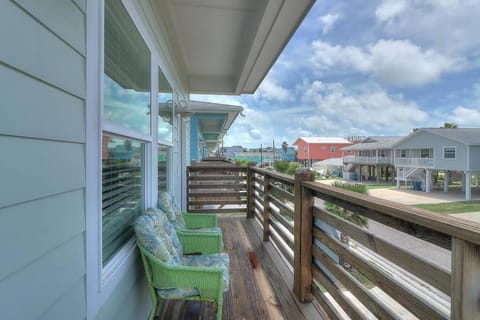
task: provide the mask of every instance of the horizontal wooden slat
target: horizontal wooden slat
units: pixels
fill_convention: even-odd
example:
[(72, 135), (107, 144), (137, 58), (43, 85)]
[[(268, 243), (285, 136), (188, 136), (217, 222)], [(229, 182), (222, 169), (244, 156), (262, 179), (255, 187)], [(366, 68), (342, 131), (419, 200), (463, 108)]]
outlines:
[(282, 212), (286, 213), (292, 218), (293, 218), (294, 210), (294, 208), (288, 206), (276, 198), (271, 195), (269, 197), (270, 201), (276, 205), (280, 210)]
[(247, 200), (190, 200), (189, 203), (189, 205), (219, 205), (238, 204), (247, 204)]
[(232, 191), (212, 192), (190, 192), (189, 195), (191, 197), (230, 197), (234, 196), (241, 197), (245, 197), (246, 195), (246, 191), (241, 190), (243, 191)]
[(188, 188), (191, 189), (235, 189), (239, 188), (243, 189), (246, 188), (246, 183), (240, 184), (224, 183), (226, 184), (189, 184)]
[(295, 181), (293, 176), (276, 172), (277, 171), (272, 171), (259, 168), (252, 168), (253, 171), (260, 174), (264, 175), (268, 175), (268, 176), (280, 181), (287, 183), (294, 184)]
[(340, 306), (351, 318), (355, 320), (366, 319), (356, 305), (346, 298), (341, 289), (331, 281), (328, 277), (324, 275), (323, 271), (316, 266), (312, 264), (312, 272), (313, 278), (317, 280), (330, 294)]
[(274, 229), (286, 244), (293, 250), (294, 246), (293, 240), (293, 236), (291, 237), (289, 237), (281, 227), (280, 227), (278, 222), (274, 222), (271, 218), (269, 221), (270, 226)]
[(436, 231), (442, 233), (480, 245), (480, 228), (465, 220), (455, 218), (449, 215), (442, 215), (426, 210), (417, 208), (394, 202), (365, 195), (334, 187), (316, 183), (306, 182), (302, 182), (304, 186), (314, 191), (316, 196), (325, 200), (352, 204), (370, 211), (376, 212), (382, 215), (388, 215), (406, 221), (417, 224)]
[(325, 294), (321, 292), (321, 290), (316, 284), (312, 284), (312, 293), (315, 298), (322, 308), (327, 314), (328, 316), (331, 320), (335, 320), (342, 319), (342, 317), (338, 312), (338, 311), (332, 303), (325, 295)]
[(271, 207), (270, 206), (271, 210), (270, 212), (273, 217), (293, 234), (294, 230), (293, 221), (290, 221), (288, 220), (283, 216), (279, 213), (278, 213)]
[(270, 229), (270, 237), (273, 243), (274, 243), (281, 253), (293, 267), (294, 261), (293, 254), (291, 253), (287, 250), (287, 246), (275, 230)]
[(246, 176), (226, 175), (208, 175), (204, 174), (202, 175), (193, 175), (189, 176), (189, 180), (192, 181), (238, 181), (242, 181), (246, 179)]
[(442, 313), (431, 305), (430, 301), (426, 301), (422, 298), (415, 295), (409, 290), (405, 288), (402, 284), (393, 280), (388, 272), (375, 265), (368, 262), (363, 258), (355, 254), (338, 241), (331, 238), (318, 228), (314, 228), (313, 233), (314, 237), (324, 244), (341, 258), (347, 262), (397, 301), (421, 319), (447, 319), (448, 315)]
[(273, 193), (274, 192), (279, 193), (282, 197), (292, 202), (294, 202), (294, 195), (290, 193), (285, 190), (281, 189), (280, 187), (276, 186), (271, 183), (270, 182), (270, 187)]
[(402, 319), (391, 312), (384, 304), (379, 301), (377, 297), (364, 287), (350, 274), (338, 264), (332, 261), (330, 257), (323, 252), (317, 247), (313, 245), (312, 250), (313, 256), (323, 264), (343, 285), (355, 295), (355, 297), (375, 315), (380, 319)]
[(450, 294), (451, 276), (449, 271), (432, 264), (420, 257), (415, 256), (408, 252), (378, 237), (373, 234), (322, 209), (316, 207), (314, 210), (314, 217), (318, 218), (333, 227), (339, 230), (351, 238), (357, 241), (371, 250), (379, 254), (423, 280), (447, 294)]
[(242, 207), (244, 208), (229, 208), (209, 209), (190, 209), (189, 212), (194, 213), (238, 213), (246, 213), (246, 207)]

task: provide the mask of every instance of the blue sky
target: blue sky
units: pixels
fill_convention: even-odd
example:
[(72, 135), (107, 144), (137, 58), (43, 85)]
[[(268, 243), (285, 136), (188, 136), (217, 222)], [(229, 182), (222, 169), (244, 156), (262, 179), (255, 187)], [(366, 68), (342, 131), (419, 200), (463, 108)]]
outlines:
[(230, 96), (208, 96), (192, 95), (191, 99), (241, 105), (245, 108), (244, 117), (239, 117), (229, 131), (224, 142), (225, 146), (241, 144), (248, 147), (271, 144), (273, 137), (280, 146), (285, 139), (290, 145), (300, 136), (406, 135), (417, 127), (439, 127), (445, 122), (455, 122), (461, 127), (480, 127), (480, 0), (389, 0), (367, 1), (354, 0), (336, 1), (318, 0), (254, 95)]

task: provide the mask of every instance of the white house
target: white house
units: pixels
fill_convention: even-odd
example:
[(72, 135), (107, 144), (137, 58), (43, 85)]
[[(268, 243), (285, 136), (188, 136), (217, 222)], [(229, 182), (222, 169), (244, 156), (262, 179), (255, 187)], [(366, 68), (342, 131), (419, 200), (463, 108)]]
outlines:
[(471, 200), (471, 195), (472, 177), (475, 177), (475, 184), (478, 185), (478, 176), (480, 172), (480, 128), (460, 128), (452, 129), (436, 128), (432, 129), (424, 128), (417, 131), (397, 142), (394, 146), (394, 162), (397, 172), (397, 186), (403, 181), (419, 179), (423, 180), (425, 184), (425, 191), (430, 192), (432, 187), (432, 175), (435, 171), (444, 173), (444, 191), (448, 192), (449, 178), (452, 172), (457, 172), (461, 173), (462, 188), (465, 192), (465, 200)]
[(242, 94), (254, 92), (314, 2), (310, 0), (259, 1), (255, 0), (61, 0), (41, 1), (5, 0), (0, 2), (0, 80), (2, 84), (0, 111), (0, 148), (2, 156), (0, 174), (0, 319), (145, 319), (149, 313), (150, 303), (143, 270), (134, 246), (130, 223), (144, 208), (156, 205), (158, 190), (168, 190), (183, 204), (185, 200), (185, 167), (190, 161), (190, 121), (193, 109), (203, 108), (201, 103), (190, 103), (190, 93)]

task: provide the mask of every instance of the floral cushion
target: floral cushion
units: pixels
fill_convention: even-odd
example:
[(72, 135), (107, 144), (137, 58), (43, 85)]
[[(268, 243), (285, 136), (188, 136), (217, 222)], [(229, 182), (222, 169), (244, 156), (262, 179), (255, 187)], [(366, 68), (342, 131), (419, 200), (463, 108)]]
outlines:
[(208, 232), (221, 234), (222, 232), (221, 228), (219, 227), (206, 227), (204, 228), (190, 229), (193, 230), (201, 232)]
[(181, 229), (186, 229), (186, 223), (181, 212), (177, 212), (176, 215), (176, 226)]
[(176, 232), (175, 228), (171, 223), (167, 222), (164, 227), (164, 229), (165, 233), (169, 236), (173, 245), (173, 247), (179, 257), (183, 256), (183, 249), (180, 241)]
[(168, 242), (168, 237), (164, 231), (156, 229), (153, 217), (145, 215), (137, 217), (135, 224), (135, 228), (136, 237), (140, 244), (151, 253), (162, 261), (166, 263), (175, 265), (180, 263), (179, 255), (175, 256), (176, 251), (174, 251), (170, 240)]
[(176, 222), (176, 216), (174, 208), (172, 205), (171, 200), (171, 196), (166, 192), (160, 192), (158, 198), (158, 207), (166, 214), (169, 221), (173, 223)]
[(227, 291), (229, 286), (229, 258), (228, 254), (224, 253), (214, 253), (216, 254), (202, 255), (195, 255), (183, 256), (183, 265), (189, 266), (208, 267), (218, 267), (222, 268), (223, 272), (224, 287), (224, 291)]
[(201, 295), (200, 294), (197, 288), (173, 288), (171, 289), (157, 289), (157, 293), (161, 298), (166, 299), (179, 299), (192, 297), (197, 296)]

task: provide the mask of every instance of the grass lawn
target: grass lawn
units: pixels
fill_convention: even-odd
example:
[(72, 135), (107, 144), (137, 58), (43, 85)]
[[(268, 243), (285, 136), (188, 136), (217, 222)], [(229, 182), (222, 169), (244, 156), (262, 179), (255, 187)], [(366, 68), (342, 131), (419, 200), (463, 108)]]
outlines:
[(480, 199), (475, 201), (467, 201), (451, 202), (431, 204), (419, 204), (414, 206), (416, 207), (429, 210), (434, 212), (445, 213), (458, 213), (471, 212), (480, 211)]
[(367, 190), (376, 189), (391, 189), (396, 188), (396, 185), (384, 184), (374, 185), (366, 184), (366, 186)]

